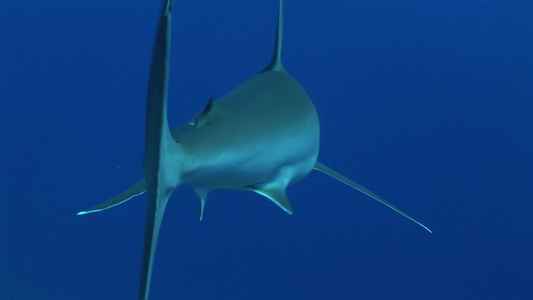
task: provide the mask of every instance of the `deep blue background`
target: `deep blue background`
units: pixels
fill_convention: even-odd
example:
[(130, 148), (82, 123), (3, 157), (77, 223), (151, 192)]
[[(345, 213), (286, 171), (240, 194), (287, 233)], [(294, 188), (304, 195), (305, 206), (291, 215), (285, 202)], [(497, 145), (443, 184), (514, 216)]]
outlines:
[[(198, 199), (186, 201), (192, 192), (187, 186), (176, 192), (166, 212), (157, 253), (151, 299), (532, 299), (533, 237), (533, 11), (531, 1), (420, 1), (287, 0), (285, 6), (285, 33), (283, 59), (286, 69), (304, 86), (315, 103), (321, 119), (322, 137), (320, 160), (384, 197), (434, 230), (433, 235), (354, 190), (317, 172), (288, 190), (295, 213), (290, 217), (264, 198), (250, 192), (214, 191), (208, 200), (203, 223), (198, 222)], [(144, 225), (145, 197), (140, 197), (110, 211), (78, 217), (76, 212), (110, 198), (142, 177), (141, 163), (144, 141), (144, 102), (152, 43), (160, 1), (66, 1), (25, 1), (0, 2), (0, 164), (1, 199), (0, 220), (0, 300), (69, 299), (136, 299)], [(172, 128), (202, 109), (210, 96), (220, 97), (266, 66), (271, 56), (278, 1), (187, 1), (177, 0), (174, 13), (169, 112)]]

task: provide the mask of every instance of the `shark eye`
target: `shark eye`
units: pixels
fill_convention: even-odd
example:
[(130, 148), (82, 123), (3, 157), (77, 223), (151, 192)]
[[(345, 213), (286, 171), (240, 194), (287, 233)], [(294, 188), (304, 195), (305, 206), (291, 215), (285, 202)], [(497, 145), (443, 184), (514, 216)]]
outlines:
[(193, 120), (195, 121), (191, 121), (187, 124), (194, 127), (196, 126), (198, 122), (197, 123), (197, 119)]

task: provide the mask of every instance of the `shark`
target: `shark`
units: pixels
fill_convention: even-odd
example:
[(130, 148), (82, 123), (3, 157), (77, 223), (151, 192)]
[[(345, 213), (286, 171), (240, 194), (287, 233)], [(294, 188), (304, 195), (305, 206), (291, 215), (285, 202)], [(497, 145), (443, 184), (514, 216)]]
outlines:
[(143, 251), (138, 300), (148, 300), (154, 259), (160, 229), (166, 205), (172, 193), (181, 185), (190, 185), (200, 200), (199, 219), (203, 218), (206, 200), (210, 192), (217, 189), (228, 189), (252, 191), (266, 197), (290, 215), (293, 211), (286, 193), (287, 187), (300, 181), (313, 170), (321, 172), (365, 194), (432, 233), (430, 229), (393, 205), (372, 192), (317, 160), (320, 141), (320, 130), (318, 114), (309, 96), (299, 83), (286, 71), (281, 62), (281, 55), (283, 36), (283, 0), (279, 1), (278, 19), (273, 54), (270, 63), (261, 71), (227, 94), (216, 101), (211, 97), (204, 109), (188, 121), (171, 131), (168, 125), (167, 114), (168, 81), (171, 32), (171, 16), (174, 0), (164, 0), (154, 40), (146, 100), (145, 147), (142, 163), (144, 179), (109, 200), (78, 213), (82, 215), (105, 210), (123, 203), (136, 196), (147, 193), (147, 203)]

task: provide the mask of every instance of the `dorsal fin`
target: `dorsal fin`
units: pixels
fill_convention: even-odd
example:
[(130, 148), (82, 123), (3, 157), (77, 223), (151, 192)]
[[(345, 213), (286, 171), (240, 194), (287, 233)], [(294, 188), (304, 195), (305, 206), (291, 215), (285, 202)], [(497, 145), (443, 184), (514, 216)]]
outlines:
[(213, 96), (211, 96), (208, 102), (202, 112), (201, 115), (205, 116), (206, 115), (210, 112), (213, 106)]
[(201, 113), (200, 113), (194, 118), (188, 124), (192, 126), (197, 130), (199, 129), (208, 123), (207, 119), (208, 113), (212, 110), (213, 106), (213, 97), (211, 96), (207, 104)]
[(277, 29), (274, 49), (272, 58), (270, 64), (261, 72), (270, 71), (284, 71), (281, 61), (281, 55), (283, 35), (283, 0), (280, 0), (279, 6), (278, 19)]

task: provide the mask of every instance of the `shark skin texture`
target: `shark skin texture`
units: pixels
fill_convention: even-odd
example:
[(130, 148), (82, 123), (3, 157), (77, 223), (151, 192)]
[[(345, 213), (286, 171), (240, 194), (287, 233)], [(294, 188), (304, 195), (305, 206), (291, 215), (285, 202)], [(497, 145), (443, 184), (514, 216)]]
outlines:
[(274, 50), (271, 61), (265, 69), (216, 101), (211, 98), (205, 108), (187, 122), (170, 131), (167, 120), (167, 103), (171, 16), (174, 0), (164, 0), (157, 28), (153, 49), (146, 105), (145, 151), (142, 163), (145, 178), (123, 192), (107, 201), (77, 213), (81, 215), (101, 211), (121, 204), (136, 196), (147, 193), (147, 201), (144, 244), (138, 299), (148, 300), (153, 265), (159, 232), (167, 202), (174, 190), (183, 185), (191, 185), (200, 200), (200, 219), (202, 221), (206, 199), (210, 191), (217, 189), (249, 190), (266, 197), (287, 213), (292, 215), (292, 208), (286, 194), (286, 188), (307, 176), (312, 170), (316, 170), (342, 182), (381, 203), (432, 233), (430, 229), (377, 195), (318, 161), (320, 130), (318, 115), (311, 100), (303, 88), (284, 68), (281, 62), (283, 31), (283, 0), (279, 4), (278, 19)]

